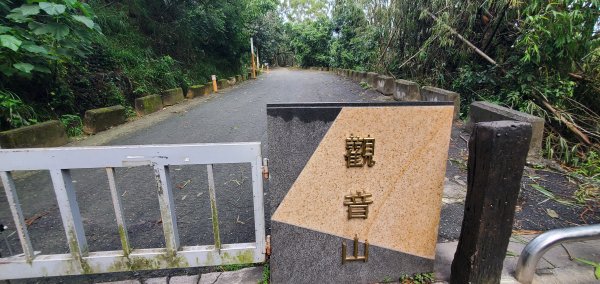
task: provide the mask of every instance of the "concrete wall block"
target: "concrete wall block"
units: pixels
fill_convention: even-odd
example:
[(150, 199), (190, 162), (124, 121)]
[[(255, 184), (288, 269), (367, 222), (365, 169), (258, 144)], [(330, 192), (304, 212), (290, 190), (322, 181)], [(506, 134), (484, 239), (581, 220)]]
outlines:
[(362, 72), (357, 72), (357, 82), (367, 82), (367, 74), (368, 73), (360, 71)]
[(394, 78), (387, 76), (383, 75), (379, 75), (377, 78), (377, 91), (383, 94), (384, 95), (389, 96), (393, 95), (394, 91)]
[(371, 87), (376, 88), (377, 86), (377, 78), (379, 75), (378, 73), (372, 72), (368, 72), (367, 75), (367, 82)]
[(125, 123), (127, 118), (126, 111), (124, 107), (120, 105), (90, 110), (86, 111), (83, 121), (83, 131), (88, 134), (94, 134), (108, 129), (115, 126)]
[(205, 95), (205, 89), (206, 85), (195, 85), (189, 87), (188, 92), (185, 98), (192, 99), (196, 97), (200, 97)]
[(354, 70), (351, 70), (351, 80), (356, 82), (357, 80), (358, 71)]
[(542, 146), (545, 120), (539, 117), (504, 107), (489, 102), (477, 101), (479, 102), (474, 102), (470, 105), (469, 116), (469, 120), (466, 127), (472, 128), (475, 123), (494, 121), (511, 120), (530, 123), (532, 127), (532, 137), (530, 142), (528, 156), (534, 159), (540, 158), (542, 153)]
[(0, 146), (5, 149), (18, 148), (56, 147), (64, 145), (69, 142), (65, 129), (61, 122), (56, 120), (52, 120), (46, 122), (11, 130), (0, 132)]
[(151, 95), (147, 96), (135, 99), (135, 107), (136, 113), (140, 116), (146, 115), (160, 110), (163, 108), (163, 104), (161, 96), (157, 95)]
[(458, 93), (439, 88), (428, 86), (426, 86), (421, 88), (421, 101), (434, 101), (432, 102), (440, 101), (450, 101), (454, 102), (454, 118), (459, 120), (460, 112), (460, 96)]
[(181, 88), (173, 88), (175, 89), (166, 90), (161, 93), (161, 96), (163, 101), (163, 105), (165, 106), (169, 106), (177, 104), (184, 100), (183, 91)]
[(421, 101), (420, 88), (417, 83), (410, 81), (399, 79), (395, 81), (395, 89), (393, 97), (397, 101)]
[(232, 86), (236, 84), (236, 78), (234, 77), (229, 77), (228, 80), (229, 85)]
[(229, 83), (227, 79), (221, 79), (217, 81), (217, 85), (219, 90), (225, 89), (225, 88), (229, 87)]
[(205, 96), (209, 95), (213, 93), (213, 86), (212, 82), (210, 82), (202, 86), (201, 91), (202, 91), (202, 95)]

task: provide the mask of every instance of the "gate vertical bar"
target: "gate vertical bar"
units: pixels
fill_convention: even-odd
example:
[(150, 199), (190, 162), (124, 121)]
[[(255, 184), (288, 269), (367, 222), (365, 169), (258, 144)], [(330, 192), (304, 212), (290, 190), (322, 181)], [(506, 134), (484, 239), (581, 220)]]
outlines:
[(79, 208), (76, 200), (76, 196), (69, 170), (63, 169), (51, 169), (50, 173), (60, 212), (68, 243), (71, 253), (75, 259), (81, 261), (83, 256), (87, 256), (88, 252), (88, 247), (84, 231)]
[(16, 231), (17, 231), (23, 250), (23, 252), (28, 262), (31, 262), (34, 257), (34, 252), (27, 229), (20, 203), (18, 197), (14, 181), (10, 172), (0, 172), (0, 178), (2, 179), (2, 183), (5, 190), (10, 209), (13, 216)]
[(260, 151), (255, 161), (251, 163), (252, 169), (253, 193), (253, 202), (255, 226), (255, 233), (257, 252), (254, 257), (256, 262), (261, 262), (265, 260), (266, 249), (266, 245), (264, 207), (263, 185), (262, 174), (262, 159)]
[(130, 249), (128, 236), (124, 213), (122, 204), (121, 197), (118, 192), (116, 185), (115, 178), (115, 172), (114, 168), (106, 168), (108, 179), (109, 186), (110, 190), (117, 223), (118, 225), (119, 234), (123, 250), (125, 256), (128, 256), (130, 252)]
[(208, 164), (207, 167), (208, 180), (210, 201), (212, 217), (213, 231), (215, 245), (215, 249), (220, 252), (221, 246), (220, 234), (219, 227), (218, 212), (216, 202), (215, 184), (214, 180), (213, 169), (213, 164)]
[(172, 186), (168, 166), (153, 164), (157, 185), (163, 230), (165, 239), (166, 247), (169, 252), (174, 255), (180, 247), (180, 243), (177, 225), (173, 195), (172, 190)]

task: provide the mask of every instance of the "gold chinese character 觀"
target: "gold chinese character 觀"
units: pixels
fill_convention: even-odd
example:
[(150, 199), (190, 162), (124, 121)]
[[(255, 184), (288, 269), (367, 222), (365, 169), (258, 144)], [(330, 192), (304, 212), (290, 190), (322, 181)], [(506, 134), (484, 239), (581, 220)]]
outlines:
[(360, 218), (365, 219), (368, 217), (369, 209), (369, 205), (373, 203), (372, 199), (371, 201), (372, 194), (360, 191), (355, 194), (348, 195), (344, 196), (344, 200), (343, 204), (348, 207), (348, 219), (356, 218)]
[(350, 137), (346, 138), (346, 153), (345, 155), (346, 165), (348, 168), (353, 167), (362, 167), (366, 164), (371, 168), (375, 163), (374, 159), (375, 143), (375, 138), (372, 138), (370, 135), (366, 138), (356, 137), (351, 134)]

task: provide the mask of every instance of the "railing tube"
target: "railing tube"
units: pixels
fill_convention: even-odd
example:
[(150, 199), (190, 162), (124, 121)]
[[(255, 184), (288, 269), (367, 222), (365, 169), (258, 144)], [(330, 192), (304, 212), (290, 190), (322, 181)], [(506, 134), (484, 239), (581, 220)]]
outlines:
[(582, 241), (596, 239), (600, 239), (600, 224), (593, 225), (550, 230), (540, 235), (527, 244), (520, 255), (516, 268), (516, 278), (520, 283), (527, 284), (532, 283), (538, 262), (545, 253), (554, 246), (565, 242)]

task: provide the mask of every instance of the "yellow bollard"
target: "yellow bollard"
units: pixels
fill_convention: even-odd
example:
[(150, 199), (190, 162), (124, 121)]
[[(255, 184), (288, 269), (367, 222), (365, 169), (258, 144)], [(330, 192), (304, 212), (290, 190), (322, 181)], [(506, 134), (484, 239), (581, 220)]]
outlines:
[(216, 79), (216, 75), (212, 75), (213, 90), (215, 94), (216, 93), (218, 92), (218, 88)]

